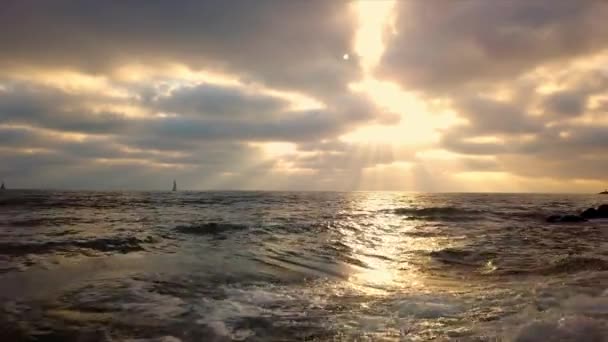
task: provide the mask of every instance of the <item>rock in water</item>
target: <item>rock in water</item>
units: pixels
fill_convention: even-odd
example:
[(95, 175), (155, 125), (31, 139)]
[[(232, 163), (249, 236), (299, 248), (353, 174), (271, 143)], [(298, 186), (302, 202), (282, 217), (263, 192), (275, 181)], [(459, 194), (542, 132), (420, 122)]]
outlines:
[(562, 217), (561, 218), (559, 222), (582, 222), (587, 221), (585, 218), (577, 215), (566, 215)]
[(585, 210), (580, 216), (585, 218), (588, 219), (594, 218), (598, 217), (598, 211), (594, 208), (589, 208)]
[(604, 205), (600, 205), (597, 210), (597, 217), (604, 218), (608, 218), (608, 204), (602, 204)]
[(560, 221), (562, 217), (561, 215), (552, 215), (548, 217), (547, 216), (546, 222), (553, 223), (560, 222)]
[(566, 223), (579, 222), (583, 222), (587, 221), (587, 219), (581, 216), (577, 215), (563, 215), (565, 216), (557, 215), (550, 215), (546, 220), (546, 222), (553, 223)]

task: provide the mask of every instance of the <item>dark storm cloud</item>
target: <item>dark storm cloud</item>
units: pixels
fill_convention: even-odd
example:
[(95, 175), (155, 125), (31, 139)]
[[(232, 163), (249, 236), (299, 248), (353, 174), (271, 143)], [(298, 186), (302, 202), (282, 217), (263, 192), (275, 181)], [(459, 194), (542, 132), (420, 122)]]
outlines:
[(383, 77), (399, 81), (405, 88), (426, 91), (451, 92), (464, 86), (483, 86), (483, 84), (513, 79), (521, 73), (543, 64), (582, 55), (603, 49), (607, 47), (608, 27), (604, 21), (608, 13), (608, 4), (604, 1), (587, 0), (577, 1), (564, 0), (538, 1), (519, 0), (499, 1), (472, 0), (468, 1), (398, 1), (398, 13), (395, 28), (397, 33), (388, 37), (387, 42), (388, 47), (379, 70)]
[(347, 82), (358, 77), (359, 69), (355, 62), (346, 63), (341, 57), (343, 53), (350, 51), (355, 26), (354, 17), (348, 13), (349, 2), (316, 0), (308, 1), (228, 1), (222, 0), (200, 1), (191, 0), (176, 2), (167, 0), (153, 1), (73, 1), (63, 0), (48, 2), (22, 0), (3, 2), (0, 12), (0, 64), (6, 67), (25, 66), (38, 66), (74, 68), (91, 73), (108, 73), (115, 67), (133, 63), (150, 65), (168, 63), (181, 63), (196, 69), (209, 69), (234, 73), (244, 80), (251, 80), (281, 88), (302, 90), (319, 95), (335, 94), (345, 89)]

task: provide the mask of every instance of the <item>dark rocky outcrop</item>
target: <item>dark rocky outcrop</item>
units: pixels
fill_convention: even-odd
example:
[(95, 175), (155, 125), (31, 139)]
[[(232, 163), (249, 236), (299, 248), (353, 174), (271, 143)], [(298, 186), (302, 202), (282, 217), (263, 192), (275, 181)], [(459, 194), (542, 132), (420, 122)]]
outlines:
[(585, 218), (578, 215), (565, 215), (561, 218), (560, 222), (582, 222), (587, 221)]
[(587, 208), (583, 213), (582, 211), (581, 216), (587, 219), (596, 218), (598, 214), (596, 209), (594, 208)]
[(571, 222), (582, 222), (586, 221), (590, 219), (608, 219), (608, 204), (604, 204), (596, 208), (589, 208), (585, 210), (579, 215), (552, 215), (547, 217), (546, 221), (550, 223)]
[(604, 218), (608, 218), (608, 204), (602, 204), (604, 205), (600, 205), (597, 209), (595, 208), (589, 208), (585, 210), (585, 211), (581, 213), (581, 216), (588, 219)]
[(581, 216), (577, 215), (550, 215), (546, 220), (547, 222), (554, 223), (564, 223), (579, 222), (583, 222), (587, 221), (587, 219)]

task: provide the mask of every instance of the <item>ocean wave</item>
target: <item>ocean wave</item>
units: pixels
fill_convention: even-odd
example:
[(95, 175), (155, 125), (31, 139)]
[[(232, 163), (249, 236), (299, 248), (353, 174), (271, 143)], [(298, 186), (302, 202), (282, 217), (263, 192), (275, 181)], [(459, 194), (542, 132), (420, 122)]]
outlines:
[(14, 227), (27, 227), (58, 226), (69, 225), (79, 220), (78, 218), (70, 217), (44, 217), (42, 218), (35, 218), (25, 219), (11, 220), (3, 222), (4, 225)]
[(579, 294), (564, 300), (553, 299), (552, 305), (538, 312), (530, 311), (524, 312), (516, 319), (523, 321), (518, 329), (513, 329), (514, 335), (509, 340), (520, 342), (537, 341), (541, 340), (558, 341), (605, 341), (608, 334), (608, 325), (605, 319), (608, 312), (608, 295), (606, 291), (598, 296), (591, 296), (583, 294)]
[(562, 341), (566, 342), (585, 341), (606, 341), (605, 337), (608, 332), (606, 325), (603, 321), (582, 316), (570, 316), (557, 319), (532, 321), (533, 322), (523, 326), (512, 340), (516, 342), (529, 342), (545, 340), (546, 341)]
[(486, 251), (475, 251), (452, 248), (448, 248), (431, 252), (428, 254), (436, 260), (448, 264), (476, 267), (483, 265), (497, 256), (497, 253)]
[(545, 275), (545, 276), (565, 273), (570, 274), (586, 271), (608, 271), (608, 261), (603, 259), (598, 258), (574, 256), (569, 256), (552, 263), (545, 267), (523, 270), (508, 270), (498, 273), (503, 274), (515, 275), (519, 274), (526, 275)]
[(439, 207), (411, 208), (407, 207), (405, 208), (398, 208), (393, 210), (394, 214), (406, 216), (410, 220), (437, 220), (435, 219), (450, 221), (475, 220), (479, 219), (482, 211), (455, 207)]
[(4, 206), (7, 207), (34, 208), (81, 208), (88, 207), (86, 208), (105, 207), (110, 208), (117, 207), (117, 204), (107, 203), (99, 201), (99, 203), (91, 203), (87, 201), (72, 199), (66, 199), (60, 198), (54, 199), (34, 197), (9, 197), (7, 198), (0, 199), (0, 207)]
[(215, 235), (230, 231), (246, 230), (249, 226), (238, 224), (224, 223), (210, 222), (198, 224), (177, 226), (175, 230), (181, 233), (187, 234), (202, 235)]
[(4, 242), (0, 243), (0, 254), (7, 255), (17, 256), (29, 254), (46, 254), (56, 252), (63, 252), (72, 251), (75, 249), (87, 249), (102, 252), (118, 252), (125, 253), (144, 250), (143, 244), (156, 242), (155, 238), (151, 236), (144, 238), (140, 238), (132, 237), (113, 237), (82, 240), (52, 241), (40, 243), (20, 243)]
[(540, 269), (539, 273), (546, 275), (556, 274), (557, 273), (570, 273), (593, 270), (596, 271), (604, 271), (608, 270), (608, 261), (599, 258), (581, 257), (567, 257), (556, 262), (548, 267)]
[(529, 221), (530, 220), (540, 220), (545, 221), (548, 214), (547, 212), (539, 211), (497, 211), (491, 213), (497, 216), (502, 219), (512, 219)]

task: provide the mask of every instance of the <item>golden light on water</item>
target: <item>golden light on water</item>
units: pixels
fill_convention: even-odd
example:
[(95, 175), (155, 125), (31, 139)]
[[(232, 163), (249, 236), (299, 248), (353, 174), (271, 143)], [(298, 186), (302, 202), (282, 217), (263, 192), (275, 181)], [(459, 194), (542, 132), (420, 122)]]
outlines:
[[(356, 230), (346, 228), (340, 229), (341, 242), (349, 247), (352, 251), (353, 255), (365, 265), (351, 272), (347, 282), (348, 286), (367, 295), (381, 296), (400, 291), (419, 289), (427, 285), (427, 281), (415, 265), (411, 265), (407, 260), (411, 261), (417, 258), (410, 257), (404, 258), (407, 250), (430, 251), (440, 248), (441, 242), (431, 237), (415, 237), (405, 234), (415, 228), (415, 224), (391, 213), (385, 212), (390, 205), (400, 205), (401, 201), (410, 197), (399, 192), (378, 194), (373, 192), (357, 194), (357, 202), (361, 210), (380, 213), (368, 221), (353, 220), (351, 224)], [(393, 199), (389, 202), (386, 201), (387, 195)]]

